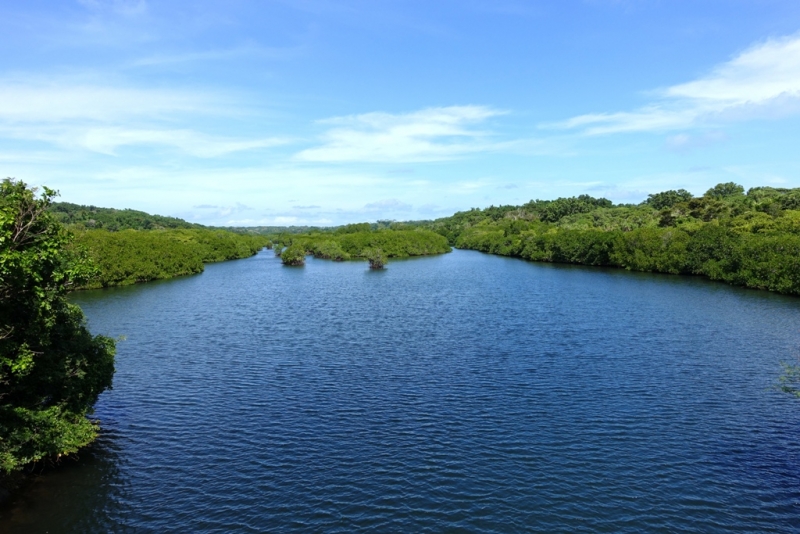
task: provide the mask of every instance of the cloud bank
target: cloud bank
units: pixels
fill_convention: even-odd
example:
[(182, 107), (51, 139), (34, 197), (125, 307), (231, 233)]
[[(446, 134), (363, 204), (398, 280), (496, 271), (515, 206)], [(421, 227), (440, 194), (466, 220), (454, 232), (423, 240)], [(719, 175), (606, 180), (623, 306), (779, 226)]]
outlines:
[(15, 80), (0, 83), (0, 136), (12, 139), (40, 141), (71, 149), (78, 148), (106, 155), (115, 155), (119, 148), (129, 146), (157, 146), (175, 149), (193, 157), (209, 158), (247, 150), (272, 147), (287, 143), (286, 139), (275, 137), (244, 139), (210, 135), (187, 128), (174, 128), (175, 122), (183, 122), (188, 118), (214, 116), (230, 116), (239, 113), (220, 96), (193, 91), (152, 88), (147, 89), (106, 85), (92, 85), (66, 79), (45, 83), (21, 83)]
[(504, 112), (481, 106), (451, 106), (445, 107), (429, 108), (406, 114), (395, 114), (376, 112), (324, 120), (319, 123), (332, 126), (321, 137), (322, 145), (300, 151), (295, 158), (304, 161), (331, 163), (336, 162), (423, 162), (449, 160), (469, 153), (490, 150), (493, 146), (487, 132), (477, 130), (472, 127)]
[(692, 81), (672, 86), (657, 92), (658, 100), (634, 111), (580, 115), (562, 122), (542, 126), (552, 128), (580, 130), (585, 135), (597, 135), (628, 132), (663, 131), (715, 124), (724, 121), (755, 118), (778, 118), (800, 112), (800, 34), (764, 42), (751, 47), (729, 61), (714, 68), (708, 75)]

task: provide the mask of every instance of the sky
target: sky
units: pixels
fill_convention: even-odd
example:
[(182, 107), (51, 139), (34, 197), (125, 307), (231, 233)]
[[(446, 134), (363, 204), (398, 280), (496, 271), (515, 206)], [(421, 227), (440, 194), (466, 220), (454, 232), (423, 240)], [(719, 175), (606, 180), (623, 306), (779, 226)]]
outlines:
[(744, 186), (800, 187), (800, 3), (795, 0), (333, 0), (67, 0), (0, 3), (0, 175), (59, 190), (62, 201), (107, 207), (136, 209), (211, 225), (335, 225), (359, 221), (433, 219), (461, 210), (586, 193), (621, 203), (639, 203), (651, 193), (682, 188), (699, 195), (717, 183), (734, 181)]

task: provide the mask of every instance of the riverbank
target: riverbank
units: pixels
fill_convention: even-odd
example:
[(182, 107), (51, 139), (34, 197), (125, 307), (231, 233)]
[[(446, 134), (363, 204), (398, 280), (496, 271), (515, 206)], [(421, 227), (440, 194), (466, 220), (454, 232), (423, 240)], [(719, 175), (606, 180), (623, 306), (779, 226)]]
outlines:
[(521, 206), (502, 206), (464, 212), (423, 225), (446, 236), (452, 245), (460, 248), (540, 262), (616, 267), (634, 271), (697, 275), (734, 285), (792, 295), (800, 295), (800, 189), (752, 188), (745, 194), (741, 186), (730, 183), (717, 185), (701, 197), (694, 197), (684, 190), (658, 193), (639, 205), (613, 205), (610, 201), (584, 195), (547, 201), (533, 201)]
[(221, 230), (199, 229), (145, 230), (126, 229), (121, 231), (93, 230), (75, 231), (74, 246), (76, 250), (89, 256), (97, 270), (96, 275), (77, 289), (90, 289), (129, 285), (137, 283), (166, 279), (203, 272), (204, 264), (251, 257), (264, 247), (272, 246), (267, 236), (239, 234)]

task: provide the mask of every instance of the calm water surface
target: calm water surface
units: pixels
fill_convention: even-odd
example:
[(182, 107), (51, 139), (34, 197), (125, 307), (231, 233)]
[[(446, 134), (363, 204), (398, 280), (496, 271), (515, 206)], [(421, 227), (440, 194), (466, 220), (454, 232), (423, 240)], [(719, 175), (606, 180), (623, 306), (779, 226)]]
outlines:
[(12, 505), (0, 511), (0, 531), (9, 533), (202, 532), (527, 532), (798, 532), (800, 526), (800, 403), (770, 389), (781, 371), (779, 362), (797, 360), (800, 343), (800, 299), (734, 288), (698, 279), (529, 263), (458, 250), (440, 257), (392, 262), (386, 272), (369, 272), (365, 263), (338, 263), (310, 260), (305, 268), (283, 268), (269, 251), (246, 260), (208, 266), (203, 275), (133, 287), (76, 294), (94, 332), (127, 337), (119, 346), (114, 389), (102, 395), (95, 413), (103, 422), (103, 438), (75, 464), (41, 477)]

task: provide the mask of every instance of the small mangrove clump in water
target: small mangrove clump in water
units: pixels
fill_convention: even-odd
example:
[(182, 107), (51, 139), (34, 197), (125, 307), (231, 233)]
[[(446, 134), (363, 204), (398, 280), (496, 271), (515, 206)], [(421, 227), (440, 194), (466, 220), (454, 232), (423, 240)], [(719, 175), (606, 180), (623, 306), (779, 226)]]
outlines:
[(382, 250), (379, 248), (369, 248), (364, 250), (360, 255), (364, 257), (368, 260), (370, 269), (376, 269), (374, 270), (384, 269), (387, 262), (384, 255)]
[(302, 266), (305, 264), (306, 248), (301, 244), (293, 244), (283, 250), (280, 256), (282, 260), (283, 265), (292, 266)]

